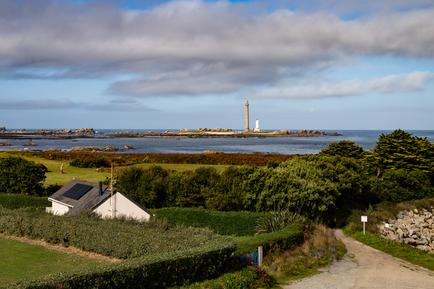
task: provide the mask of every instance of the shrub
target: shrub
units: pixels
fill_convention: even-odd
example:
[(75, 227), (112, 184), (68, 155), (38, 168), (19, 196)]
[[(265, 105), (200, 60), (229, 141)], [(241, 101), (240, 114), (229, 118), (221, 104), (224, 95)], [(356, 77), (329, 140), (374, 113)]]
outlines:
[(8, 158), (0, 158), (0, 192), (19, 194), (28, 194), (32, 195), (37, 194), (42, 194), (43, 190), (42, 184), (45, 179), (45, 174), (48, 170), (45, 166), (20, 158), (10, 157)]
[(100, 157), (96, 158), (80, 158), (72, 160), (69, 164), (72, 166), (82, 168), (94, 168), (109, 167), (111, 166), (110, 162), (107, 159)]
[(205, 228), (208, 228), (219, 234), (226, 235), (237, 235), (235, 236), (252, 235), (255, 233), (255, 226), (258, 218), (264, 215), (266, 213), (246, 212), (241, 211), (239, 212), (222, 212), (209, 210), (201, 208), (162, 208), (160, 209), (155, 209), (151, 210), (157, 218), (167, 219), (170, 223), (180, 225)]
[(318, 219), (330, 223), (334, 223), (336, 213), (342, 204), (341, 199), (349, 200), (353, 202), (362, 199), (367, 188), (367, 182), (364, 174), (364, 168), (360, 162), (354, 159), (339, 157), (309, 156), (304, 158), (292, 159), (283, 163), (278, 167), (270, 172), (264, 172), (268, 177), (260, 183), (264, 187), (254, 188), (254, 196), (247, 196), (247, 198), (256, 200), (256, 210), (277, 210), (288, 209), (312, 219)]
[(12, 194), (0, 194), (0, 206), (10, 209), (15, 209), (27, 207), (41, 207), (41, 208), (50, 206), (50, 202), (48, 201), (47, 197), (42, 197), (22, 195)]
[(409, 171), (401, 169), (389, 170), (385, 171), (381, 179), (378, 179), (373, 182), (373, 192), (378, 196), (380, 200), (396, 202), (419, 199), (434, 196), (434, 190), (431, 185), (429, 177), (423, 172), (419, 170), (415, 170)]
[(196, 283), (186, 286), (179, 288), (182, 289), (201, 289), (205, 288), (210, 289), (240, 289), (271, 288), (275, 283), (274, 279), (268, 275), (265, 271), (254, 267), (248, 267), (236, 272), (227, 273), (216, 279)]
[(288, 249), (293, 247), (303, 241), (303, 236), (304, 226), (300, 224), (295, 224), (287, 227), (282, 230), (274, 232), (255, 235), (256, 236), (247, 236), (235, 237), (237, 249), (236, 253), (240, 255), (250, 253), (256, 251), (257, 247), (262, 245), (266, 245), (273, 248)]
[(256, 231), (258, 234), (263, 233), (268, 233), (278, 231), (283, 229), (289, 225), (294, 224), (302, 224), (306, 222), (306, 219), (300, 215), (296, 213), (292, 212), (288, 210), (283, 210), (279, 211), (274, 211), (264, 215), (258, 218), (256, 226)]

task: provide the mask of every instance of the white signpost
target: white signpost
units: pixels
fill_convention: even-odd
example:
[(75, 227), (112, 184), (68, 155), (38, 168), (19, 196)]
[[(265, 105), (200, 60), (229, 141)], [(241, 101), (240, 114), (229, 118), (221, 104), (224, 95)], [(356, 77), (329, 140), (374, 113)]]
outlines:
[(361, 216), (361, 221), (363, 224), (363, 233), (365, 236), (365, 225), (368, 221), (368, 217), (366, 216)]

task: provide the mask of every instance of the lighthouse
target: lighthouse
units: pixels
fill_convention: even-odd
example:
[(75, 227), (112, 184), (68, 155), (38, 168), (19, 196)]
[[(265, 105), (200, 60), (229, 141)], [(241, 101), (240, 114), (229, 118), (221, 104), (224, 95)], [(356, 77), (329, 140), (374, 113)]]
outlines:
[(244, 132), (248, 132), (250, 131), (249, 122), (249, 103), (247, 99), (246, 100), (244, 107)]

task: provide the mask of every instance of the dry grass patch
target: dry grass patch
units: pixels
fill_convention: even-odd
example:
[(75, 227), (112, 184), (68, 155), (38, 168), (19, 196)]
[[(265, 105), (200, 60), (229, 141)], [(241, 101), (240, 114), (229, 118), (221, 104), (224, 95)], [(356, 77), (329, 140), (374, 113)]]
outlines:
[(323, 225), (316, 225), (313, 229), (306, 232), (304, 243), (297, 247), (291, 250), (281, 251), (276, 251), (264, 258), (265, 270), (274, 277), (281, 283), (285, 283), (289, 280), (296, 280), (317, 273), (319, 268), (329, 265), (332, 262), (339, 259), (345, 255), (346, 251), (344, 244), (335, 237), (333, 230)]

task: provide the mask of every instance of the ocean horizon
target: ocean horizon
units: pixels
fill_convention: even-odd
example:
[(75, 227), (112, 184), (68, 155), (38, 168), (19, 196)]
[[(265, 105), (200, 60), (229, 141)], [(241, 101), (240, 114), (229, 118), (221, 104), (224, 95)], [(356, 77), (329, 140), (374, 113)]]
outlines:
[[(137, 132), (158, 131), (173, 131), (178, 129), (94, 129), (98, 132), (94, 138), (52, 139), (27, 137), (24, 139), (10, 139), (4, 138), (0, 139), (0, 143), (5, 143), (9, 146), (1, 146), (0, 150), (61, 150), (68, 151), (76, 147), (92, 147), (113, 146), (121, 149), (118, 153), (201, 153), (209, 151), (215, 152), (234, 153), (262, 153), (285, 154), (314, 154), (326, 147), (331, 143), (343, 140), (348, 140), (353, 141), (361, 146), (366, 150), (373, 148), (379, 136), (383, 133), (391, 132), (393, 130), (321, 130), (327, 132), (338, 132), (341, 136), (296, 137), (271, 137), (227, 138), (225, 137), (201, 138), (110, 138), (103, 136), (106, 134), (121, 131)], [(434, 141), (434, 130), (407, 130), (418, 137), (425, 137), (431, 141)], [(132, 149), (126, 150), (121, 150), (125, 146), (132, 147)], [(28, 146), (30, 138), (32, 145)]]

